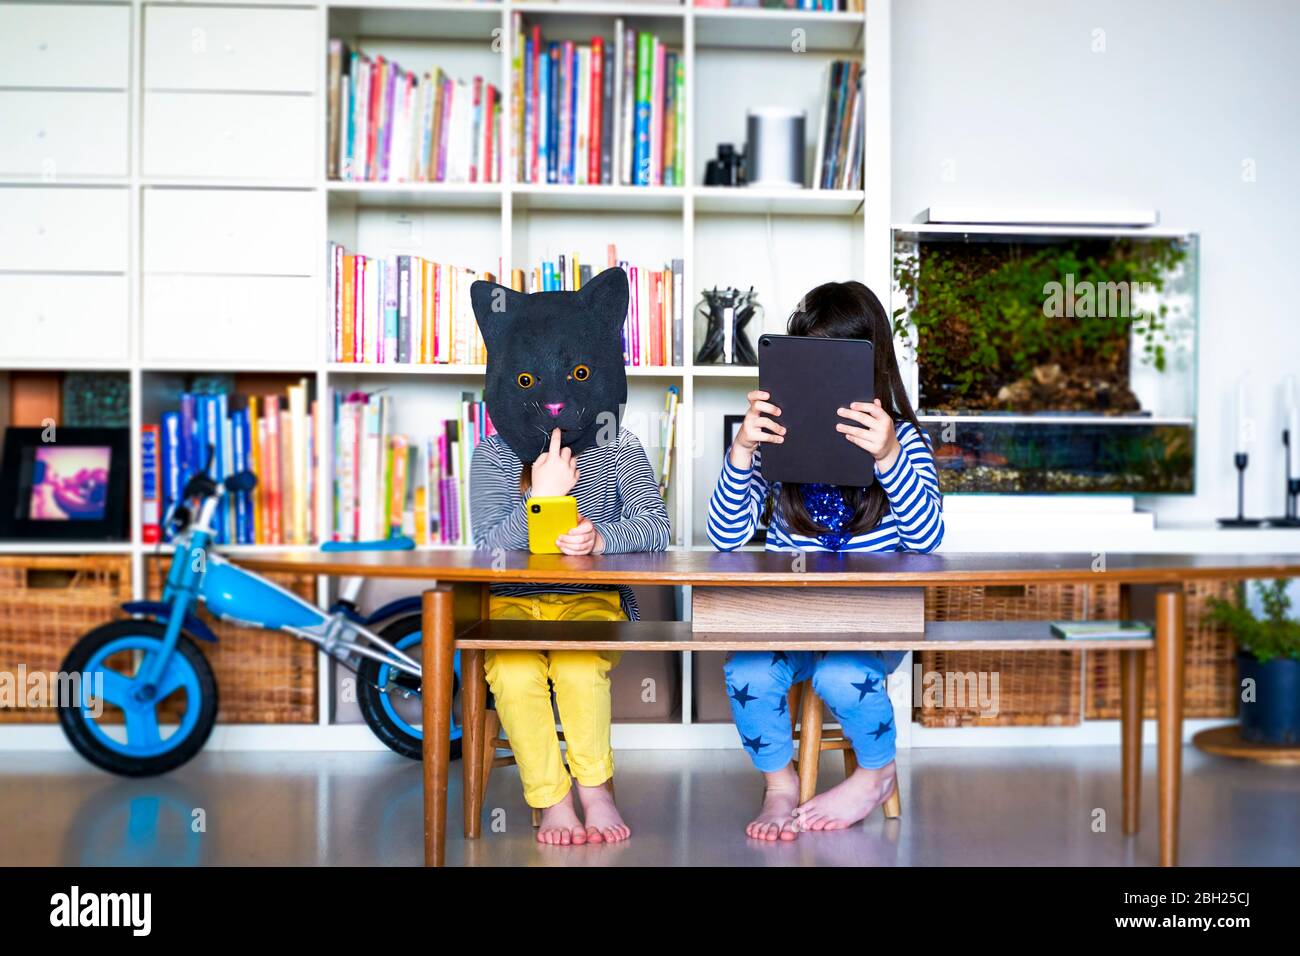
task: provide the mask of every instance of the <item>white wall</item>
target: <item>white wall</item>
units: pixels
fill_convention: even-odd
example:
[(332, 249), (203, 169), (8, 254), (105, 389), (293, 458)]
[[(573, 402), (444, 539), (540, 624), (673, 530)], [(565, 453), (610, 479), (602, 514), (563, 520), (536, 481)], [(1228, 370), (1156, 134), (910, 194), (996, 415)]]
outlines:
[[(933, 202), (1033, 206), (1157, 208), (1164, 224), (1201, 233), (1200, 352), (1196, 497), (1151, 499), (1161, 522), (1205, 521), (1235, 511), (1232, 390), (1240, 376), (1250, 374), (1257, 435), (1248, 476), (1247, 507), (1253, 514), (1279, 514), (1282, 508), (1281, 383), (1284, 374), (1300, 374), (1300, 322), (1293, 283), (1300, 272), (1300, 3), (1290, 0), (905, 0), (893, 6), (893, 221), (909, 221)], [(1253, 160), (1256, 181), (1245, 181), (1242, 164)], [(1097, 39), (1104, 39), (1104, 52), (1092, 51)]]

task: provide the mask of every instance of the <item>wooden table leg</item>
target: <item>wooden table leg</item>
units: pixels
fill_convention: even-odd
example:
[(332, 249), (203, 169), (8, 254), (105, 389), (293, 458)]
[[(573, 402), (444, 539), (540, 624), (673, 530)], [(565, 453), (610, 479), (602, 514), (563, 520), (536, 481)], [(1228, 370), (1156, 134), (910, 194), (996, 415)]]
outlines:
[(1185, 597), (1181, 584), (1158, 587), (1155, 599), (1157, 692), (1159, 860), (1161, 866), (1176, 866), (1178, 858), (1184, 671), (1185, 615)]
[(819, 763), (823, 712), (822, 702), (810, 685), (803, 689), (800, 720), (798, 773), (800, 786), (800, 804), (808, 801), (815, 795)]
[(1141, 761), (1145, 692), (1146, 650), (1120, 650), (1122, 765), (1122, 799), (1123, 833), (1128, 835), (1137, 834), (1140, 825)]
[(455, 631), (453, 592), (446, 584), (424, 591), (422, 607), (422, 685), (425, 866), (443, 866), (445, 861), (445, 831), (450, 749), (450, 726), (454, 687), (454, 671), (453, 666)]
[(462, 762), (464, 820), (464, 834), (467, 839), (480, 838), (484, 786), (486, 782), (483, 766), (485, 756), (484, 741), (486, 730), (486, 684), (484, 674), (484, 654), (483, 650), (467, 649), (461, 652), (461, 694), (463, 727)]

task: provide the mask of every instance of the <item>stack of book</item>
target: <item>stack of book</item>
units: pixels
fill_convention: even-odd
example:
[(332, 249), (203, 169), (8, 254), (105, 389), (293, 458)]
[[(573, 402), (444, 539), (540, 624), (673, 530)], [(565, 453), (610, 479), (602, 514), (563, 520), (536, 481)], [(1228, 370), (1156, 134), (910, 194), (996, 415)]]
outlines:
[(860, 62), (836, 60), (830, 63), (822, 108), (814, 169), (814, 188), (829, 189), (861, 189), (863, 181), (863, 147), (864, 127), (861, 66)]
[[(683, 259), (674, 259), (658, 269), (632, 265), (618, 258), (616, 247), (610, 244), (607, 248), (605, 268), (619, 267), (627, 273), (629, 285), (629, 308), (622, 332), (625, 364), (629, 366), (679, 366), (683, 364), (683, 328), (685, 308)], [(531, 269), (513, 269), (511, 283), (515, 290), (529, 293), (549, 291), (577, 291), (599, 270), (576, 254), (545, 260)]]
[(472, 545), (468, 509), (468, 482), (473, 451), (482, 440), (495, 433), (482, 402), (472, 393), (462, 393), (458, 417), (438, 423), (432, 436), (418, 438), (395, 433), (391, 424), (392, 398), (382, 394), (336, 392), (332, 395), (334, 452), (332, 494), (332, 538), (342, 541), (360, 541), (409, 536), (420, 545)]
[(469, 296), (470, 285), (479, 278), (495, 281), (494, 273), (432, 262), (416, 256), (392, 255), (382, 258), (354, 254), (332, 240), (328, 245), (328, 315), (331, 326), (332, 360), (339, 363), (480, 364), (486, 362), (486, 351), (473, 314)]
[(517, 11), (514, 22), (516, 41), (512, 76), (515, 102), (519, 105), (512, 116), (517, 158), (516, 181), (527, 183), (657, 185), (685, 184), (685, 91), (684, 56), (667, 50), (658, 36), (625, 27), (622, 17), (615, 20), (613, 37), (592, 37), (589, 44), (544, 40), (539, 25), (526, 26)]
[(479, 75), (470, 80), (452, 79), (440, 69), (418, 75), (385, 58), (350, 49), (342, 40), (330, 39), (328, 63), (328, 110), (327, 177), (346, 181), (433, 182), (500, 182), (502, 100), (498, 89)]
[(660, 429), (659, 440), (662, 451), (659, 473), (659, 494), (666, 501), (670, 484), (678, 415), (681, 400), (679, 386), (673, 385), (666, 388), (664, 413)]
[(252, 471), (258, 478), (255, 490), (228, 494), (213, 519), (215, 541), (220, 544), (307, 544), (316, 540), (315, 483), (316, 468), (315, 425), (318, 404), (309, 398), (309, 382), (305, 379), (286, 388), (284, 394), (248, 395), (244, 408), (232, 408), (230, 395), (181, 393), (178, 410), (164, 413), (159, 425), (144, 425), (144, 541), (154, 543), (163, 537), (158, 515), (166, 515), (181, 496), (186, 482), (212, 459), (211, 477), (219, 480), (241, 471)]

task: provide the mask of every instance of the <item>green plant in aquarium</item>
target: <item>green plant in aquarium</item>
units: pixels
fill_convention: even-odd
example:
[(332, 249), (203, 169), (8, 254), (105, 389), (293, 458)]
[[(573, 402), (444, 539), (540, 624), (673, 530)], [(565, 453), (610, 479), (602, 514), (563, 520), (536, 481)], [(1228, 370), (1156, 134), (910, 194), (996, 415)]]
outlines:
[(922, 403), (928, 408), (1021, 410), (1056, 409), (1126, 412), (1140, 408), (1128, 384), (1133, 339), (1141, 344), (1138, 359), (1162, 372), (1166, 367), (1167, 305), (1139, 313), (1134, 299), (1141, 290), (1163, 291), (1167, 276), (1186, 258), (1187, 250), (1178, 239), (1078, 238), (1047, 243), (922, 241), (914, 254), (895, 257), (896, 280), (910, 305), (894, 312), (895, 335), (912, 335), (919, 364)]
[(1227, 628), (1236, 638), (1240, 647), (1262, 663), (1278, 658), (1300, 658), (1300, 621), (1290, 618), (1291, 599), (1287, 592), (1288, 579), (1276, 579), (1270, 583), (1254, 581), (1256, 593), (1261, 601), (1263, 616), (1258, 618), (1247, 606), (1244, 584), (1238, 586), (1236, 603), (1216, 598), (1209, 598), (1209, 619)]

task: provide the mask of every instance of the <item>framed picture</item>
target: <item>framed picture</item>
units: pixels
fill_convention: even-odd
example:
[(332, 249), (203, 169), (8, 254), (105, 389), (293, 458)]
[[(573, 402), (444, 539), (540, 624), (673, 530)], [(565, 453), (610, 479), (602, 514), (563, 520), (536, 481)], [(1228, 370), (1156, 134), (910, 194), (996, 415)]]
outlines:
[(53, 429), (10, 427), (5, 433), (3, 458), (0, 462), (0, 538), (26, 540), (129, 541), (128, 504), (130, 429), (61, 427)]
[[(745, 415), (729, 414), (723, 416), (723, 439), (722, 454), (725, 461), (736, 436), (743, 424)], [(754, 534), (747, 543), (752, 545), (764, 544), (766, 540), (768, 504), (766, 501), (760, 512)]]
[(729, 414), (724, 416), (723, 441), (723, 454), (725, 458), (732, 444), (744, 421), (744, 415)]

